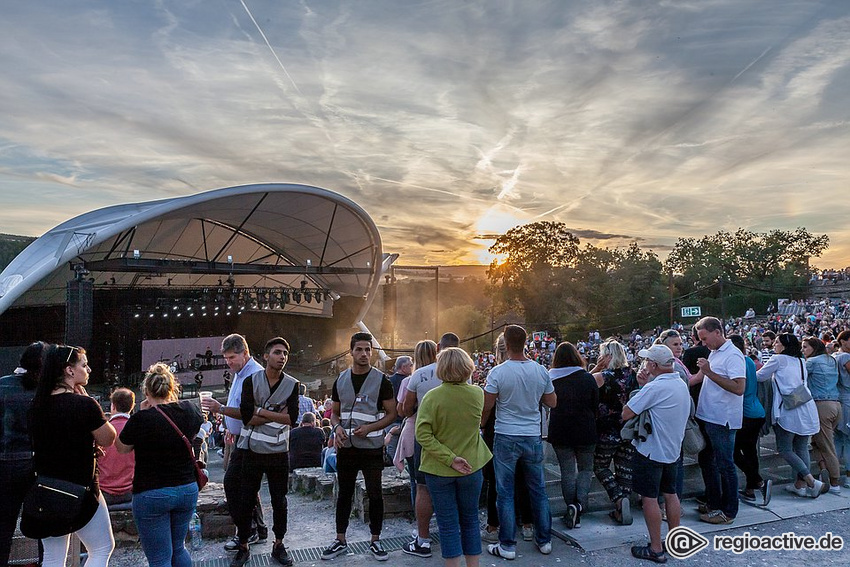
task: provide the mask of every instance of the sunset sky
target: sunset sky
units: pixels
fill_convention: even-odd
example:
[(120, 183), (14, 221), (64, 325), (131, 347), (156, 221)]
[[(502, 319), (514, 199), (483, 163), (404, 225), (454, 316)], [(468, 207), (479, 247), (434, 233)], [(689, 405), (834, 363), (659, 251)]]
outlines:
[(537, 219), (564, 222), (583, 242), (621, 247), (634, 240), (664, 257), (676, 239), (744, 227), (757, 232), (803, 226), (832, 240), (827, 254), (813, 262), (822, 267), (850, 266), (850, 4), (847, 0), (465, 1), (458, 0), (392, 1), (184, 0), (132, 1), (41, 0), (5, 3), (0, 35), (0, 232), (37, 236), (67, 219), (100, 206), (164, 198), (254, 182), (302, 182), (340, 192), (363, 206), (381, 230), (385, 251), (401, 253), (400, 264), (454, 264), (487, 262), (492, 235)]

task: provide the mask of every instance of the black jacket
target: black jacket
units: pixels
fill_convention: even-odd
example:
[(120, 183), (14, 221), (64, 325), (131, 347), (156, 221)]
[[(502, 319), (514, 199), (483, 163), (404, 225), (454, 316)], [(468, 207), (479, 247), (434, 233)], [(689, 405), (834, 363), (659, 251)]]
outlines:
[(582, 369), (563, 377), (552, 379), (557, 399), (557, 406), (551, 410), (548, 437), (548, 441), (554, 446), (577, 446), (594, 445), (597, 441), (596, 417), (599, 395), (599, 389), (592, 374)]

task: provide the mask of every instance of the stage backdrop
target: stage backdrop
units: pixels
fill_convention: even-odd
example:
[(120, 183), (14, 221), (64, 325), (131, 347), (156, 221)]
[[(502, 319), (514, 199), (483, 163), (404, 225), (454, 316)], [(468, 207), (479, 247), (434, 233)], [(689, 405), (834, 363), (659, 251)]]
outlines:
[(203, 386), (221, 386), (224, 382), (224, 372), (228, 369), (223, 358), (220, 353), (220, 346), (224, 336), (151, 340), (142, 341), (142, 371), (146, 370), (151, 365), (160, 361), (169, 364), (181, 384), (196, 384), (195, 378), (200, 373), (203, 377)]

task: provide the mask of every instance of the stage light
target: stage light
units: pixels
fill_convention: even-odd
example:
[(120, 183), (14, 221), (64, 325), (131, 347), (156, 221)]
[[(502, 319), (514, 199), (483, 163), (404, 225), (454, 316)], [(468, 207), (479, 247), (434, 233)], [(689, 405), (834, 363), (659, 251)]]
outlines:
[(135, 313), (137, 314), (134, 314), (134, 318), (139, 318), (140, 314), (139, 316), (139, 313)]
[(149, 316), (149, 318), (153, 318), (154, 317), (154, 313), (150, 313)]
[(300, 291), (293, 291), (292, 294), (293, 299), (297, 305), (301, 303), (302, 295)]
[(283, 290), (282, 293), (282, 300), (284, 305), (288, 304), (290, 301), (290, 295), (288, 290)]
[(307, 303), (311, 303), (313, 298), (313, 296), (311, 292), (310, 291), (306, 291), (304, 294), (304, 298)]
[(314, 296), (316, 303), (321, 303), (322, 299), (322, 294), (321, 290), (317, 290), (314, 292)]

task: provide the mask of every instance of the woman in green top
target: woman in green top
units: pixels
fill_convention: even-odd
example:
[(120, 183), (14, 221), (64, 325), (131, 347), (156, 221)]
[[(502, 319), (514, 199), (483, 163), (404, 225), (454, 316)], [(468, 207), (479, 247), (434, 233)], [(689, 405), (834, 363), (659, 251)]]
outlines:
[(482, 549), (478, 521), (478, 504), (483, 478), (481, 469), (493, 456), (478, 432), (484, 403), (483, 389), (467, 383), (474, 370), (473, 360), (461, 348), (451, 347), (441, 351), (437, 358), (436, 374), (444, 383), (426, 393), (419, 408), (416, 423), (416, 438), (423, 448), (420, 470), (424, 473), (436, 516), (441, 538), (441, 551), (446, 567), (459, 567), (461, 554), (465, 556), (467, 567), (477, 567)]

